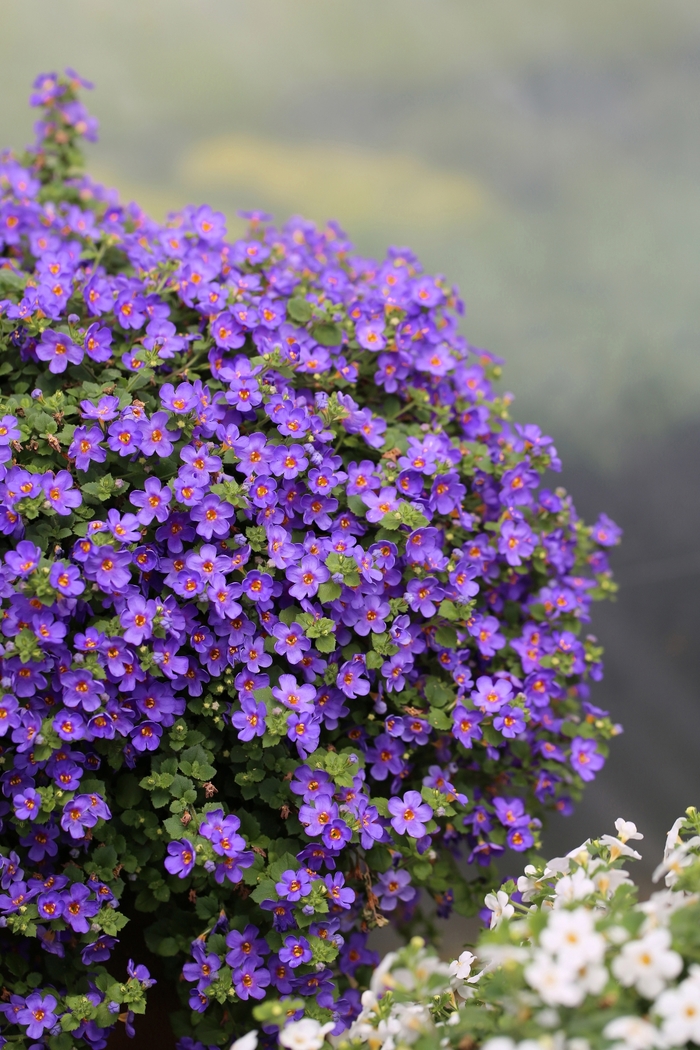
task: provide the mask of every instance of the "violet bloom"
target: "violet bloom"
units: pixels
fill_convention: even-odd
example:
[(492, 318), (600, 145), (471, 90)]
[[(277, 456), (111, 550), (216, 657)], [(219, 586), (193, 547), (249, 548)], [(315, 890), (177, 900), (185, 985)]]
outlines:
[(144, 483), (144, 490), (135, 490), (130, 494), (129, 499), (133, 506), (140, 508), (137, 517), (141, 525), (149, 525), (154, 519), (162, 523), (167, 519), (172, 495), (170, 488), (163, 486), (159, 479), (149, 476)]
[(131, 562), (131, 554), (127, 551), (122, 550), (118, 551), (110, 545), (105, 545), (97, 548), (90, 555), (86, 564), (86, 571), (95, 581), (102, 590), (109, 592), (119, 591), (126, 587), (130, 581), (131, 575), (129, 567)]
[(572, 741), (571, 748), (571, 765), (584, 781), (592, 781), (595, 777), (595, 773), (604, 766), (605, 759), (597, 750), (597, 746), (594, 740), (579, 737), (575, 737)]
[(493, 679), (487, 676), (480, 676), (476, 682), (476, 690), (471, 693), (471, 698), (475, 706), (485, 713), (497, 712), (512, 699), (512, 687), (506, 679)]
[(388, 805), (392, 826), (399, 835), (407, 834), (414, 839), (423, 838), (426, 834), (426, 824), (432, 819), (433, 809), (423, 801), (420, 792), (411, 790), (405, 793), (403, 799), (396, 797), (390, 799)]
[(265, 990), (269, 985), (271, 980), (269, 970), (263, 967), (257, 969), (249, 964), (233, 971), (232, 982), (236, 992), (240, 999), (245, 1000), (252, 998), (257, 1000), (265, 998)]
[(266, 709), (265, 704), (249, 697), (243, 697), (241, 701), (241, 710), (234, 713), (231, 717), (231, 723), (238, 731), (238, 739), (246, 743), (258, 736), (264, 735), (266, 727)]
[(89, 932), (90, 926), (89, 920), (95, 917), (101, 908), (98, 900), (90, 900), (91, 892), (88, 887), (79, 883), (73, 883), (68, 892), (63, 894), (63, 919), (75, 932), (83, 934)]
[(429, 501), (430, 510), (436, 511), (440, 514), (446, 515), (460, 505), (466, 494), (466, 487), (460, 483), (458, 475), (453, 472), (445, 474), (439, 474), (434, 480)]
[(192, 943), (192, 955), (195, 961), (184, 965), (182, 971), (183, 975), (187, 981), (197, 982), (197, 991), (202, 992), (210, 985), (221, 965), (221, 959), (213, 952), (207, 953), (203, 944), (199, 940)]
[(314, 597), (317, 593), (320, 585), (330, 579), (330, 574), (328, 570), (315, 555), (308, 554), (304, 556), (298, 566), (291, 565), (286, 572), (287, 579), (294, 585), (289, 588), (289, 595), (300, 599)]
[(362, 499), (369, 509), (368, 510), (366, 516), (368, 522), (375, 523), (381, 521), (385, 514), (395, 511), (399, 507), (400, 501), (397, 495), (397, 490), (393, 487), (389, 486), (381, 489), (379, 493), (373, 492), (366, 492), (362, 495)]
[(435, 577), (429, 576), (423, 579), (413, 579), (409, 581), (405, 597), (408, 604), (412, 609), (427, 618), (432, 617), (438, 612), (436, 603), (445, 597), (445, 591)]
[(173, 442), (179, 438), (179, 431), (168, 431), (167, 426), (169, 417), (166, 412), (161, 411), (155, 413), (148, 422), (144, 421), (141, 432), (140, 445), (141, 451), (147, 456), (156, 455), (162, 458), (170, 455), (173, 450)]
[(21, 540), (13, 550), (8, 551), (5, 557), (5, 563), (14, 575), (18, 575), (23, 579), (28, 578), (35, 570), (42, 555), (41, 549), (29, 540)]
[(271, 635), (276, 639), (274, 647), (277, 653), (286, 657), (290, 664), (300, 663), (305, 652), (310, 649), (311, 643), (305, 634), (302, 626), (295, 622), (288, 626), (280, 621), (272, 629)]
[(143, 431), (143, 426), (140, 421), (132, 418), (124, 418), (112, 424), (108, 430), (108, 445), (110, 450), (116, 452), (121, 456), (131, 455), (139, 450)]
[(88, 968), (94, 964), (107, 961), (110, 957), (112, 949), (119, 943), (117, 938), (103, 934), (98, 939), (84, 947), (81, 954), (81, 959), (84, 965)]
[(16, 1021), (25, 1028), (27, 1036), (31, 1039), (41, 1039), (46, 1029), (50, 1030), (58, 1021), (58, 1017), (54, 1011), (57, 1005), (57, 999), (52, 995), (43, 995), (38, 991), (34, 991), (27, 997), (23, 1009), (16, 1014)]
[(363, 696), (369, 694), (370, 684), (366, 677), (364, 677), (366, 670), (363, 662), (346, 661), (340, 668), (336, 678), (336, 684), (348, 698), (353, 699), (358, 696)]
[(197, 522), (196, 533), (208, 541), (214, 536), (222, 538), (228, 536), (230, 529), (229, 519), (235, 516), (234, 508), (229, 503), (223, 503), (215, 494), (208, 494), (200, 504), (192, 509), (191, 514), (192, 520)]
[(103, 363), (109, 360), (111, 353), (112, 333), (109, 328), (101, 326), (96, 322), (89, 326), (86, 332), (84, 344), (85, 351), (90, 359), (98, 363)]
[(195, 860), (195, 853), (192, 845), (188, 840), (184, 839), (183, 840), (175, 841), (169, 843), (167, 848), (168, 854), (164, 862), (164, 866), (169, 873), (183, 878), (187, 877), (194, 868)]
[(375, 595), (364, 598), (360, 615), (353, 626), (354, 632), (364, 637), (371, 632), (380, 633), (386, 631), (386, 619), (390, 614), (390, 605)]
[(57, 561), (50, 567), (49, 582), (62, 596), (71, 598), (76, 597), (83, 593), (85, 589), (85, 584), (81, 578), (80, 571), (77, 566)]
[(49, 362), (49, 371), (55, 374), (64, 372), (69, 364), (80, 364), (84, 355), (83, 349), (75, 344), (67, 334), (56, 332), (47, 328), (42, 334), (41, 340), (36, 349), (37, 357), (42, 361)]
[(520, 852), (529, 849), (534, 843), (534, 837), (527, 827), (517, 827), (512, 829), (508, 832), (506, 841), (510, 849)]
[(379, 903), (382, 911), (394, 911), (398, 901), (407, 902), (411, 901), (417, 896), (417, 890), (410, 885), (411, 881), (410, 873), (402, 869), (396, 870), (390, 870), (379, 875), (379, 882), (372, 887), (372, 891), (379, 899)]
[(310, 945), (307, 939), (300, 935), (291, 935), (286, 937), (283, 945), (279, 951), (279, 957), (282, 962), (287, 964), (294, 969), (311, 961), (313, 957)]
[(38, 817), (42, 802), (41, 796), (34, 788), (26, 788), (23, 792), (15, 795), (13, 799), (13, 803), (16, 816), (20, 820), (34, 820)]
[(64, 807), (61, 819), (61, 827), (75, 839), (83, 839), (86, 829), (94, 827), (98, 818), (91, 806), (89, 798), (85, 796), (76, 796), (72, 801), (67, 803)]
[(42, 478), (42, 485), (46, 500), (57, 514), (63, 516), (69, 515), (73, 509), (82, 504), (82, 498), (79, 492), (73, 489), (73, 480), (68, 471), (61, 470), (54, 477), (50, 472)]
[(522, 709), (505, 706), (500, 709), (493, 723), (495, 729), (502, 733), (505, 738), (511, 739), (517, 736), (525, 730), (526, 722)]
[(144, 639), (151, 638), (153, 631), (153, 620), (157, 613), (157, 603), (153, 600), (147, 600), (138, 594), (130, 600), (128, 606), (120, 615), (120, 623), (125, 630), (123, 636), (126, 642), (140, 646)]
[(299, 685), (295, 676), (288, 674), (282, 674), (279, 680), (278, 686), (272, 689), (273, 696), (287, 708), (300, 714), (306, 714), (313, 712), (316, 689), (311, 685)]
[(312, 714), (292, 712), (287, 721), (287, 737), (296, 744), (299, 755), (304, 759), (318, 747), (320, 735), (320, 725), (317, 719)]
[(324, 881), (327, 891), (329, 903), (343, 910), (351, 909), (356, 897), (355, 891), (350, 888), (345, 886), (345, 879), (342, 873), (336, 873), (333, 875), (326, 875)]
[(150, 721), (144, 721), (131, 730), (130, 737), (133, 747), (138, 751), (154, 751), (158, 748), (162, 734), (162, 728), (158, 723)]
[(286, 899), (291, 902), (296, 902), (305, 897), (311, 892), (311, 882), (304, 868), (297, 871), (289, 869), (283, 872), (275, 886), (275, 888), (280, 898)]
[(509, 565), (518, 566), (522, 564), (522, 559), (530, 557), (536, 545), (537, 541), (529, 525), (525, 522), (514, 522), (506, 519), (502, 526), (498, 544), (499, 550), (505, 557)]
[(453, 715), (453, 720), (452, 735), (466, 748), (471, 749), (474, 741), (482, 738), (482, 731), (480, 725), (483, 715), (473, 711), (469, 711), (460, 704), (455, 709)]
[(73, 439), (68, 450), (68, 456), (75, 459), (76, 468), (81, 471), (88, 471), (92, 462), (98, 463), (106, 461), (106, 450), (101, 446), (102, 432), (98, 427), (76, 427), (73, 435)]

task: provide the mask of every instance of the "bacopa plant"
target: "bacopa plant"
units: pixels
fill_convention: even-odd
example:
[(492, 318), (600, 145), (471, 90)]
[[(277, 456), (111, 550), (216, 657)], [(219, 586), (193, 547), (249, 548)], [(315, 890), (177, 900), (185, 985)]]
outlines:
[(601, 649), (585, 630), (591, 602), (613, 591), (606, 551), (620, 536), (608, 517), (586, 527), (563, 490), (540, 488), (543, 472), (560, 468), (550, 437), (509, 417), (510, 396), (493, 393), (500, 362), (459, 335), (460, 298), (443, 277), (426, 275), (410, 250), (393, 247), (382, 263), (359, 257), (340, 228), (294, 219), (278, 231), (263, 213), (249, 213), (246, 237), (228, 242), (224, 217), (207, 206), (186, 208), (161, 225), (82, 174), (78, 139), (95, 137), (96, 124), (78, 99), (79, 76), (39, 76), (31, 101), (42, 110), (34, 148), (0, 158), (0, 428), (2, 818), (0, 929), (2, 1036), (52, 1048), (103, 1047), (118, 1020), (132, 1030), (152, 980), (142, 960), (115, 974), (108, 963), (121, 929), (137, 960), (141, 933), (182, 995), (183, 1012), (174, 1020), (182, 1049), (220, 1045), (249, 1030), (255, 1003), (268, 996), (267, 1038), (275, 1041), (279, 1016), (306, 1016), (341, 1033), (355, 1017), (376, 956), (365, 944), (369, 930), (392, 919), (408, 930), (422, 927), (420, 904), (435, 898), (438, 915), (474, 911), (494, 880), (493, 857), (534, 847), (546, 809), (565, 811), (601, 765), (616, 727), (589, 699), (588, 681), (601, 675)]

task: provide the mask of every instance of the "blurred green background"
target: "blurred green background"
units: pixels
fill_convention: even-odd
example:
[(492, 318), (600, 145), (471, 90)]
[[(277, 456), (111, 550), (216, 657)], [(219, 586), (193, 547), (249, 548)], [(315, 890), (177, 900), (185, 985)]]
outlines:
[(363, 253), (381, 253), (388, 243), (411, 244), (428, 267), (458, 282), (468, 306), (465, 330), (471, 341), (506, 357), (505, 386), (516, 394), (516, 415), (536, 421), (554, 436), (567, 462), (564, 478), (587, 517), (605, 508), (624, 525), (627, 539), (616, 561), (623, 587), (620, 602), (598, 613), (594, 626), (608, 650), (608, 676), (593, 696), (627, 726), (608, 767), (568, 825), (555, 823), (549, 834), (553, 849), (572, 848), (577, 836), (607, 831), (618, 814), (638, 821), (658, 848), (665, 829), (686, 804), (700, 802), (698, 681), (700, 677), (699, 524), (700, 380), (698, 275), (700, 259), (700, 6), (696, 0), (61, 0), (3, 0), (0, 9), (0, 143), (22, 145), (32, 137), (27, 92), (36, 72), (72, 65), (98, 85), (87, 102), (101, 120), (100, 142), (90, 150), (92, 171), (158, 216), (187, 202), (207, 201), (228, 212), (234, 232), (238, 207), (266, 207), (282, 220), (291, 212), (340, 220)]

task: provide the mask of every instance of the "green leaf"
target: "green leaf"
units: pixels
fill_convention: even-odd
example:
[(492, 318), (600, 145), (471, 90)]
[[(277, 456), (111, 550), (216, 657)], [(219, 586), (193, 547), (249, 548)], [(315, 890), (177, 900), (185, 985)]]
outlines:
[(457, 647), (458, 642), (456, 632), (454, 628), (448, 625), (444, 625), (439, 627), (435, 634), (435, 639), (438, 644), (444, 647), (453, 649)]
[(318, 595), (319, 601), (323, 604), (328, 603), (340, 597), (342, 590), (340, 585), (332, 581), (327, 581), (319, 586)]
[(313, 312), (312, 304), (302, 297), (298, 296), (294, 296), (287, 302), (287, 311), (290, 318), (300, 324), (305, 324), (311, 319)]
[(313, 326), (312, 333), (317, 342), (324, 346), (330, 347), (341, 345), (343, 337), (343, 332), (339, 325), (332, 323), (321, 323)]
[(315, 646), (318, 651), (324, 653), (330, 653), (336, 650), (336, 639), (332, 634), (315, 639)]
[(137, 778), (134, 774), (128, 773), (123, 775), (118, 779), (114, 796), (119, 806), (125, 809), (129, 809), (137, 805), (143, 796), (144, 792), (140, 787)]

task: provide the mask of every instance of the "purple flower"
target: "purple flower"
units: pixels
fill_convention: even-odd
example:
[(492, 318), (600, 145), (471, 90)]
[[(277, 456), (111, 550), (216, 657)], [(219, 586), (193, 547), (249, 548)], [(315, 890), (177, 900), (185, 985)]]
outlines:
[(592, 781), (595, 777), (595, 773), (603, 767), (606, 759), (598, 752), (595, 740), (578, 737), (574, 737), (571, 744), (571, 765), (584, 781)]
[(396, 797), (390, 799), (388, 805), (392, 826), (399, 835), (407, 834), (414, 839), (421, 839), (426, 833), (426, 824), (431, 820), (433, 812), (431, 807), (423, 801), (419, 792), (412, 790), (404, 794), (403, 799)]
[(37, 356), (40, 360), (49, 362), (49, 371), (55, 374), (64, 372), (69, 364), (80, 364), (84, 355), (83, 349), (75, 344), (67, 334), (59, 333), (49, 329), (42, 333), (41, 340), (36, 349)]
[(106, 458), (106, 450), (101, 446), (102, 432), (98, 427), (76, 427), (74, 432), (73, 439), (68, 451), (69, 457), (74, 458), (78, 470), (85, 471), (89, 469), (91, 462), (104, 462)]
[(103, 688), (99, 681), (94, 679), (92, 673), (85, 668), (78, 671), (67, 671), (61, 678), (61, 685), (63, 692), (63, 701), (68, 708), (80, 707), (87, 712), (92, 712), (100, 706)]
[(170, 874), (177, 875), (181, 878), (187, 877), (194, 868), (195, 860), (195, 853), (192, 845), (187, 839), (169, 842), (167, 849), (168, 855), (164, 861), (164, 865), (166, 869)]
[(13, 550), (8, 551), (5, 557), (5, 562), (11, 572), (25, 579), (33, 573), (37, 566), (42, 555), (41, 549), (29, 540), (21, 540)]
[(346, 696), (352, 699), (358, 696), (364, 696), (369, 692), (370, 684), (365, 676), (365, 667), (363, 663), (348, 661), (341, 666), (336, 677), (336, 684)]
[(599, 544), (606, 547), (613, 546), (618, 544), (622, 535), (622, 529), (613, 522), (607, 515), (603, 513), (599, 517), (597, 521), (591, 529), (592, 538)]
[(526, 724), (524, 714), (521, 709), (508, 706), (504, 706), (499, 711), (493, 722), (494, 728), (500, 732), (507, 739), (511, 739), (517, 736), (524, 731)]
[(289, 869), (283, 872), (275, 886), (278, 896), (293, 902), (299, 901), (302, 897), (306, 897), (311, 891), (311, 882), (307, 874), (303, 868), (296, 871)]
[(355, 331), (355, 336), (360, 346), (368, 350), (379, 351), (384, 349), (386, 345), (386, 340), (383, 333), (384, 325), (380, 322), (370, 322), (357, 325)]
[(354, 631), (361, 636), (365, 636), (371, 632), (380, 633), (386, 631), (386, 618), (391, 612), (389, 604), (376, 596), (369, 596), (363, 603), (359, 617), (353, 625)]
[(157, 603), (153, 600), (147, 600), (138, 595), (131, 599), (127, 607), (120, 615), (120, 622), (124, 629), (124, 640), (135, 645), (140, 645), (145, 638), (151, 638), (153, 630), (153, 620), (157, 613)]
[(100, 909), (99, 901), (90, 899), (92, 893), (88, 887), (79, 883), (73, 883), (67, 893), (63, 893), (63, 919), (75, 932), (83, 934), (89, 932), (90, 926), (89, 920), (95, 917)]
[(380, 906), (383, 911), (394, 911), (398, 901), (407, 902), (412, 901), (417, 895), (416, 889), (410, 885), (411, 879), (410, 873), (402, 869), (395, 870), (391, 869), (379, 875), (379, 882), (372, 887), (372, 891), (379, 899)]
[(64, 806), (61, 821), (61, 827), (75, 839), (83, 839), (86, 829), (94, 827), (97, 822), (98, 818), (91, 805), (89, 797), (84, 795), (78, 795)]
[(230, 519), (234, 517), (234, 509), (229, 503), (224, 503), (215, 495), (209, 493), (200, 504), (192, 509), (191, 514), (192, 520), (197, 522), (196, 533), (209, 541), (213, 536), (222, 537), (228, 536), (230, 529)]
[(15, 795), (13, 799), (13, 803), (16, 816), (20, 820), (34, 820), (38, 817), (42, 802), (41, 796), (37, 791), (32, 788), (27, 788), (21, 793)]
[(131, 455), (140, 449), (143, 430), (143, 425), (140, 421), (130, 418), (124, 418), (112, 424), (108, 430), (108, 445), (110, 450), (116, 452), (121, 456)]
[(51, 567), (49, 575), (49, 582), (62, 596), (71, 598), (76, 597), (83, 593), (85, 589), (85, 585), (81, 578), (80, 571), (77, 566), (64, 563), (57, 560)]
[(453, 714), (453, 724), (452, 733), (459, 742), (466, 748), (472, 748), (474, 741), (480, 739), (482, 735), (482, 731), (480, 725), (483, 715), (473, 711), (469, 711), (461, 705), (457, 705)]
[(154, 751), (158, 748), (163, 731), (162, 726), (155, 722), (151, 721), (144, 721), (131, 730), (130, 737), (134, 748), (138, 751)]
[(111, 353), (112, 333), (110, 329), (105, 327), (101, 327), (96, 321), (86, 330), (84, 347), (87, 354), (90, 359), (98, 363), (103, 363), (109, 360)]
[(266, 708), (264, 703), (258, 702), (249, 697), (243, 697), (241, 701), (241, 710), (234, 713), (231, 717), (232, 725), (239, 730), (238, 739), (244, 742), (248, 742), (257, 736), (261, 736), (265, 733), (266, 725)]
[(46, 500), (57, 514), (63, 516), (69, 515), (71, 511), (82, 503), (82, 498), (79, 492), (73, 489), (73, 480), (68, 471), (61, 470), (54, 477), (50, 472), (43, 477), (42, 484)]
[(304, 629), (298, 623), (294, 622), (288, 626), (280, 620), (272, 629), (272, 636), (276, 639), (274, 647), (277, 653), (286, 657), (290, 664), (296, 664), (301, 661), (305, 652), (310, 649), (311, 643), (304, 633)]
[(304, 758), (317, 748), (320, 735), (320, 725), (317, 719), (311, 713), (300, 713), (292, 712), (287, 721), (287, 737), (296, 744), (299, 755)]
[(362, 494), (362, 499), (369, 509), (366, 516), (368, 521), (373, 523), (381, 521), (385, 515), (393, 511), (397, 510), (400, 502), (395, 487), (383, 487), (379, 493), (369, 491)]
[(287, 964), (294, 969), (304, 964), (311, 962), (313, 956), (310, 945), (307, 939), (300, 935), (291, 935), (285, 938), (283, 945), (279, 951), (279, 955), (280, 961)]
[(167, 457), (173, 452), (173, 441), (177, 440), (180, 432), (167, 430), (168, 416), (166, 412), (156, 412), (149, 421), (143, 423), (140, 438), (140, 449), (146, 456), (156, 455), (160, 457)]
[(504, 554), (509, 565), (518, 566), (522, 564), (522, 559), (530, 557), (536, 545), (536, 539), (530, 527), (524, 522), (515, 522), (507, 520), (502, 525), (499, 540), (499, 552)]
[(284, 674), (280, 676), (278, 686), (272, 689), (273, 696), (286, 707), (299, 714), (308, 714), (313, 711), (316, 694), (316, 689), (311, 685), (299, 685), (294, 675)]
[(312, 597), (317, 594), (319, 586), (330, 578), (330, 574), (328, 570), (315, 555), (308, 554), (302, 558), (299, 566), (290, 566), (286, 572), (287, 579), (293, 584), (289, 589), (289, 595), (300, 599)]
[(261, 999), (265, 997), (265, 989), (269, 986), (271, 978), (269, 970), (263, 967), (255, 968), (249, 964), (233, 970), (232, 981), (237, 995), (244, 1001), (250, 998)]
[(26, 1029), (26, 1035), (31, 1039), (38, 1039), (42, 1037), (45, 1030), (50, 1029), (57, 1023), (58, 1017), (54, 1012), (57, 1005), (57, 999), (52, 995), (43, 995), (38, 990), (30, 994), (26, 999), (24, 1006), (16, 1015), (16, 1021)]
[(334, 906), (342, 910), (347, 910), (351, 908), (355, 900), (356, 896), (355, 891), (345, 886), (345, 878), (340, 872), (333, 875), (326, 875), (324, 879), (331, 908), (332, 911)]
[(445, 592), (435, 577), (429, 576), (421, 580), (415, 578), (409, 582), (405, 597), (408, 604), (412, 609), (427, 618), (434, 616), (438, 610), (435, 603), (440, 601), (445, 596)]

